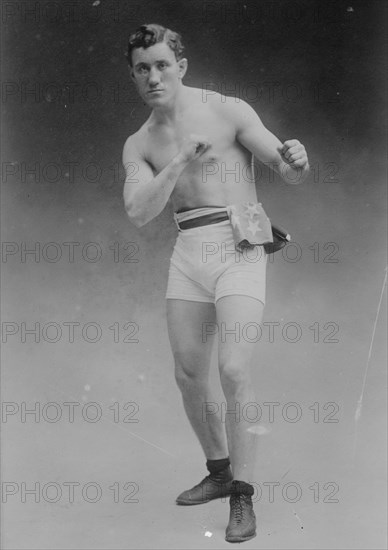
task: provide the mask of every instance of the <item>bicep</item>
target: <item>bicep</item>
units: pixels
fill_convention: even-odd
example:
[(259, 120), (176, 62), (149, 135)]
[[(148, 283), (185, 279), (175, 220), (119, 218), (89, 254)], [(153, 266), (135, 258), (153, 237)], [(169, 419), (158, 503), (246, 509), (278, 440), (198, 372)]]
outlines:
[(280, 171), (285, 163), (281, 155), (282, 145), (281, 141), (271, 132), (265, 127), (257, 113), (248, 105), (244, 104), (240, 111), (237, 122), (237, 130), (236, 134), (237, 140), (257, 158), (264, 163), (272, 164), (276, 171)]

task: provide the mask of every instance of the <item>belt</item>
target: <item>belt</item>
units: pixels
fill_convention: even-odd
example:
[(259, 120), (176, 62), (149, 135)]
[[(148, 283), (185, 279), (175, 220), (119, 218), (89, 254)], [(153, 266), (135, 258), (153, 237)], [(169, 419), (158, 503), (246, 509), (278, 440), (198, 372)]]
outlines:
[(213, 224), (228, 220), (229, 220), (229, 216), (226, 211), (222, 212), (217, 212), (198, 217), (180, 222), (178, 222), (178, 227), (182, 230)]

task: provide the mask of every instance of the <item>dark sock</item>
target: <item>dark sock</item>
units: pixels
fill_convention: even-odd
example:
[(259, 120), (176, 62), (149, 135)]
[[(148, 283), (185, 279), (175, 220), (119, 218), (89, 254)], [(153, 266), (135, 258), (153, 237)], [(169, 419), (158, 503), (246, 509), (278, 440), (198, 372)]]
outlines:
[(230, 465), (230, 461), (228, 456), (227, 458), (214, 460), (207, 460), (206, 462), (206, 466), (210, 474), (213, 475), (217, 474), (228, 468)]
[(254, 492), (254, 487), (250, 484), (246, 482), (237, 480), (233, 480), (232, 485), (232, 494), (236, 494), (239, 495), (243, 494), (249, 496), (253, 496)]

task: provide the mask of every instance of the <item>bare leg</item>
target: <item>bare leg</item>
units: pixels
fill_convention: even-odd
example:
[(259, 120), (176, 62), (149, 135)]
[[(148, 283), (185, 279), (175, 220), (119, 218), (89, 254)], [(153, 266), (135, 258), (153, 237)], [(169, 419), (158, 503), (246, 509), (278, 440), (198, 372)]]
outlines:
[(211, 354), (214, 338), (207, 337), (203, 339), (203, 323), (215, 323), (215, 306), (210, 303), (171, 299), (167, 299), (167, 321), (170, 341), (175, 363), (175, 375), (177, 383), (181, 391), (185, 410), (191, 424), (200, 442), (206, 458), (214, 460), (228, 457), (228, 451), (225, 426), (221, 421), (220, 416), (214, 414), (208, 416), (208, 421), (204, 421), (203, 413), (206, 403), (214, 402), (209, 384), (209, 377)]
[[(250, 378), (250, 370), (252, 361), (258, 345), (251, 341), (255, 339), (254, 326), (261, 323), (264, 305), (259, 301), (251, 297), (240, 295), (221, 297), (216, 304), (219, 344), (219, 364), (221, 383), (226, 398), (227, 412), (225, 418), (229, 450), (234, 479), (248, 482), (253, 481), (253, 472), (256, 450), (256, 440), (254, 435), (247, 430), (252, 426), (252, 422), (245, 406), (250, 403), (256, 401)], [(246, 330), (250, 323), (253, 330)]]

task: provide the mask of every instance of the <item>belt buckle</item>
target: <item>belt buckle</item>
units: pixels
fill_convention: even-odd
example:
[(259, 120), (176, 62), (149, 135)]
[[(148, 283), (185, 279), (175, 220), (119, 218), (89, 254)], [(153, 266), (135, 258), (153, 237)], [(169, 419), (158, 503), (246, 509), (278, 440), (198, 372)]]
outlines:
[(175, 223), (179, 232), (183, 231), (182, 230), (179, 225), (178, 218), (177, 220), (177, 215), (174, 211), (174, 215), (173, 215)]

